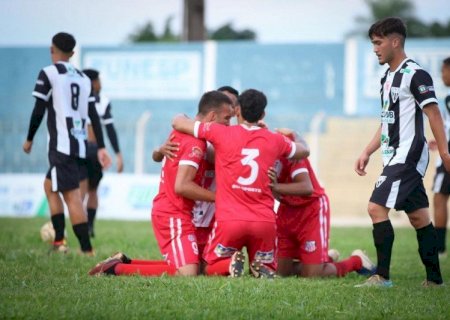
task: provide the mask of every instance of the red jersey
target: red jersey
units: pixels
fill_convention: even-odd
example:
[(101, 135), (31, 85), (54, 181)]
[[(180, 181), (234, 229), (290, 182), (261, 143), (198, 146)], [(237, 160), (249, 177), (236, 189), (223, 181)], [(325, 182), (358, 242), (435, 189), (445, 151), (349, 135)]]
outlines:
[(194, 131), (195, 136), (210, 141), (215, 149), (216, 181), (217, 188), (216, 197), (216, 221), (240, 220), (247, 221), (260, 221), (275, 222), (274, 205), (274, 199), (269, 186), (268, 168), (273, 166), (278, 158), (285, 157), (292, 157), (296, 150), (295, 144), (281, 135), (256, 126), (248, 127), (243, 125), (227, 126), (215, 123), (203, 123), (197, 122)]
[(189, 165), (197, 168), (197, 173), (194, 182), (200, 184), (203, 175), (204, 167), (204, 159), (206, 148), (206, 143), (189, 135), (173, 130), (169, 136), (174, 136), (172, 142), (179, 142), (179, 150), (176, 158), (169, 160), (163, 159), (160, 181), (159, 191), (153, 201), (152, 215), (154, 210), (157, 210), (157, 215), (161, 215), (175, 217), (191, 217), (194, 201), (183, 197), (175, 193), (175, 182), (179, 165)]
[(291, 206), (303, 206), (308, 204), (312, 201), (321, 196), (325, 194), (325, 190), (319, 183), (308, 159), (294, 160), (289, 160), (284, 158), (278, 160), (275, 167), (277, 172), (278, 182), (283, 183), (289, 183), (293, 182), (293, 179), (297, 174), (305, 172), (309, 175), (312, 185), (313, 189), (313, 193), (309, 196), (287, 195), (282, 196), (280, 200), (281, 203)]

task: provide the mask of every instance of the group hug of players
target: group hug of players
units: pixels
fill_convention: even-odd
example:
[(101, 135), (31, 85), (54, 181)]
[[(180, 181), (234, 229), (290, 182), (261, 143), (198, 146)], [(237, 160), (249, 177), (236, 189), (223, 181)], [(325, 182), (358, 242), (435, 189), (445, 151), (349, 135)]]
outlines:
[[(355, 250), (349, 258), (336, 262), (328, 253), (330, 218), (329, 201), (308, 160), (309, 149), (304, 140), (289, 129), (279, 129), (275, 132), (270, 131), (263, 121), (267, 99), (263, 92), (251, 88), (239, 94), (234, 88), (226, 86), (206, 93), (201, 97), (195, 119), (180, 115), (173, 119), (173, 129), (164, 145), (153, 151), (153, 160), (162, 161), (161, 178), (158, 195), (154, 198), (151, 217), (153, 229), (163, 260), (143, 260), (131, 259), (120, 252), (99, 263), (89, 271), (90, 276), (99, 274), (157, 276), (164, 274), (194, 276), (199, 274), (238, 277), (243, 275), (245, 258), (243, 247), (247, 251), (250, 274), (258, 278), (273, 278), (277, 274), (283, 276), (297, 275), (305, 277), (324, 276), (343, 276), (353, 271), (366, 275), (373, 274), (375, 267), (362, 250)], [(279, 201), (277, 212), (273, 211), (275, 199)], [(233, 118), (237, 117), (237, 124), (229, 125)]]

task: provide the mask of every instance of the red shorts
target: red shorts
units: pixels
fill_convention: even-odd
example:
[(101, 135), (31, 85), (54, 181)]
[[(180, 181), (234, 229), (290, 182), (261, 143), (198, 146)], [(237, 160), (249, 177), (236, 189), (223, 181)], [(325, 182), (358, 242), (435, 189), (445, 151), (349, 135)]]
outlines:
[(211, 234), (212, 227), (196, 227), (196, 232), (195, 230), (196, 235), (198, 248), (199, 256), (200, 257), (202, 257), (203, 253), (209, 238), (210, 232)]
[(195, 228), (190, 218), (182, 218), (170, 217), (159, 215), (153, 211), (152, 214), (152, 222), (153, 230), (161, 252), (166, 262), (177, 269), (188, 264), (198, 264), (199, 260), (198, 249), (196, 237)]
[(276, 225), (271, 222), (231, 221), (216, 221), (212, 230), (209, 241), (205, 249), (203, 258), (208, 264), (212, 264), (224, 259), (230, 258), (236, 250), (241, 250), (245, 246), (247, 250), (250, 261), (258, 259), (275, 271), (277, 264), (276, 257)]
[(321, 264), (329, 261), (328, 254), (328, 248), (330, 221), (330, 216), (329, 201), (327, 196), (323, 195), (304, 207), (294, 207), (281, 204), (278, 210), (277, 221), (278, 251), (279, 258), (289, 258), (298, 259), (305, 264)]

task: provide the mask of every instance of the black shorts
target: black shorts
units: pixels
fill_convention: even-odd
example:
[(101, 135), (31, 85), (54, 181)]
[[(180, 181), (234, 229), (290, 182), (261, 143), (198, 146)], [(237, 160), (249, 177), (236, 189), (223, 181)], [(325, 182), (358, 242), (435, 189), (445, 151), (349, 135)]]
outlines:
[(49, 151), (48, 157), (49, 159), (50, 167), (46, 175), (46, 178), (50, 179), (52, 183), (52, 191), (56, 192), (57, 191), (61, 192), (79, 188), (79, 184), (81, 180), (86, 179), (87, 175), (87, 171), (85, 161), (85, 159), (78, 158), (69, 156), (65, 154), (55, 151)]
[(388, 208), (394, 208), (397, 210), (403, 210), (407, 213), (410, 213), (420, 209), (429, 207), (428, 197), (427, 197), (423, 183), (423, 178), (415, 168), (402, 164), (398, 164), (390, 166), (386, 166), (375, 185), (370, 201)]
[(436, 168), (436, 173), (434, 177), (433, 186), (432, 191), (435, 193), (440, 193), (446, 195), (450, 195), (450, 175), (445, 169), (443, 165), (441, 164), (440, 166)]
[(96, 189), (98, 186), (103, 176), (102, 166), (98, 160), (98, 148), (97, 144), (93, 143), (88, 143), (87, 148), (87, 159), (86, 157), (87, 165), (87, 173), (89, 181), (89, 189)]

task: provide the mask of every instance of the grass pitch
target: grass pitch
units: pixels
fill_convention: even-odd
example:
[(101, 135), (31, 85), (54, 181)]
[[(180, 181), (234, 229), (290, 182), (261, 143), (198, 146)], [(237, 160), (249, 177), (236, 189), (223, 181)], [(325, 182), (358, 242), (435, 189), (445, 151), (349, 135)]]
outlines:
[[(39, 229), (46, 220), (41, 218), (24, 219), (0, 218), (0, 318), (55, 319), (277, 319), (324, 319), (450, 319), (450, 257), (440, 262), (446, 286), (438, 288), (422, 288), (421, 283), (426, 276), (417, 251), (416, 234), (412, 228), (397, 228), (392, 260), (391, 275), (395, 287), (389, 289), (361, 288), (352, 287), (365, 279), (357, 274), (351, 274), (344, 278), (314, 279), (285, 278), (272, 280), (254, 279), (247, 275), (238, 279), (219, 277), (182, 278), (178, 277), (89, 277), (86, 272), (100, 260), (117, 251), (122, 251), (134, 258), (159, 259), (160, 255), (149, 222), (97, 221), (96, 236), (93, 242), (98, 256), (91, 258), (77, 255), (78, 244), (70, 227), (67, 232), (71, 251), (68, 255), (55, 254), (49, 255), (47, 245), (40, 240)], [(353, 249), (360, 248), (366, 250), (371, 258), (376, 259), (370, 228), (333, 228), (331, 232), (331, 247), (338, 249), (342, 258), (348, 256)]]

